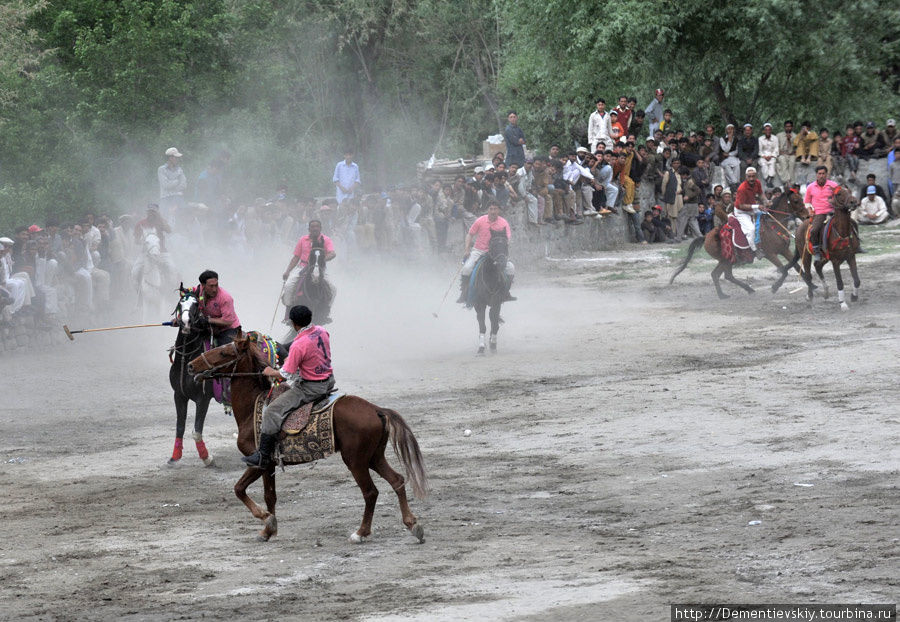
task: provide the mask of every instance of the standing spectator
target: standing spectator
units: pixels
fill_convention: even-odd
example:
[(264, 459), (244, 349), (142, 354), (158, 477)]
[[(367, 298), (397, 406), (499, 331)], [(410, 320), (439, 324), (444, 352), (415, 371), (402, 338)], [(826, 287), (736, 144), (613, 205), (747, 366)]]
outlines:
[(753, 126), (749, 123), (745, 123), (743, 127), (743, 132), (737, 143), (738, 151), (738, 158), (740, 161), (740, 178), (743, 180), (745, 176), (745, 172), (748, 167), (755, 167), (759, 154), (759, 146), (758, 139), (753, 136)]
[(655, 136), (655, 133), (663, 119), (663, 115), (664, 111), (662, 103), (664, 97), (664, 93), (663, 89), (656, 89), (654, 98), (644, 111), (646, 119), (649, 124), (649, 131), (651, 136)]
[[(618, 98), (618, 105), (612, 110), (617, 113), (618, 121), (625, 131), (629, 127), (630, 119), (632, 113), (628, 106), (628, 99), (625, 95)], [(623, 135), (628, 132), (623, 131)]]
[(605, 149), (611, 132), (611, 123), (609, 114), (605, 109), (605, 99), (599, 98), (595, 102), (596, 110), (590, 114), (588, 126), (588, 140), (590, 144), (590, 150), (593, 154), (597, 149), (599, 143)]
[(848, 124), (846, 128), (846, 132), (841, 143), (840, 150), (841, 157), (843, 158), (850, 173), (849, 181), (856, 181), (856, 174), (858, 170), (858, 158), (856, 151), (860, 143), (859, 136), (855, 133), (853, 124)]
[(778, 157), (776, 161), (776, 172), (782, 186), (786, 188), (792, 184), (794, 179), (795, 165), (795, 153), (793, 127), (793, 120), (786, 120), (784, 123), (784, 130), (776, 135), (778, 142)]
[(531, 224), (537, 225), (541, 224), (541, 217), (540, 212), (542, 207), (538, 197), (534, 181), (535, 179), (535, 162), (533, 158), (527, 158), (523, 169), (524, 173), (521, 177), (522, 180), (521, 187), (524, 193), (523, 196), (526, 206), (528, 221)]
[(710, 181), (709, 170), (706, 159), (701, 159), (697, 161), (697, 166), (691, 173), (691, 177), (698, 189), (699, 193), (698, 202), (702, 205), (706, 205), (706, 197), (709, 192), (709, 187)]
[[(645, 114), (643, 110), (638, 110), (633, 112), (628, 129), (629, 136), (634, 136), (636, 140), (642, 135), (644, 130)], [(630, 102), (628, 106), (633, 106)]]
[(356, 189), (361, 183), (359, 169), (357, 164), (353, 160), (354, 151), (348, 147), (344, 152), (344, 160), (340, 161), (336, 164), (333, 176), (333, 182), (336, 187), (336, 199), (339, 206), (349, 199), (354, 198)]
[(518, 117), (515, 111), (508, 112), (508, 123), (503, 133), (507, 146), (507, 152), (505, 162), (507, 166), (514, 163), (520, 167), (524, 165), (525, 159), (524, 147), (525, 143), (525, 136), (523, 131), (518, 125)]
[(171, 147), (165, 151), (167, 162), (158, 168), (157, 174), (160, 192), (160, 198), (159, 205), (164, 217), (170, 220), (184, 205), (184, 193), (187, 186), (186, 177), (180, 164), (182, 156), (176, 147)]
[(768, 122), (763, 125), (763, 135), (759, 136), (758, 143), (759, 169), (766, 187), (770, 189), (774, 187), (774, 179), (776, 172), (776, 163), (779, 152), (778, 139), (772, 135), (772, 125)]
[(699, 204), (705, 199), (695, 181), (691, 178), (689, 169), (685, 166), (681, 166), (678, 171), (683, 190), (683, 205), (678, 214), (675, 231), (677, 241), (683, 236), (689, 228), (690, 233), (684, 237), (701, 237), (701, 232), (698, 221)]
[(898, 140), (895, 140), (894, 149), (892, 153), (894, 157), (888, 168), (889, 172), (889, 187), (891, 190), (892, 202), (892, 214), (900, 214), (900, 145)]
[(679, 213), (683, 207), (683, 190), (681, 180), (681, 176), (677, 172), (680, 168), (680, 161), (672, 160), (672, 168), (666, 170), (663, 175), (661, 184), (665, 213), (672, 223), (673, 229), (673, 237), (671, 241), (680, 243), (682, 232), (674, 228)]
[(740, 168), (741, 161), (738, 157), (738, 150), (737, 139), (735, 136), (735, 126), (729, 123), (725, 129), (725, 135), (719, 139), (719, 146), (722, 158), (720, 164), (723, 170), (726, 184), (733, 190), (739, 184)]
[(536, 159), (533, 170), (533, 180), (531, 186), (531, 192), (536, 196), (538, 203), (538, 222), (549, 223), (553, 222), (552, 213), (553, 206), (549, 188), (552, 182), (548, 159), (542, 156)]
[(826, 166), (829, 176), (831, 176), (833, 165), (832, 153), (833, 141), (830, 137), (828, 128), (821, 128), (819, 131), (819, 160), (822, 165)]

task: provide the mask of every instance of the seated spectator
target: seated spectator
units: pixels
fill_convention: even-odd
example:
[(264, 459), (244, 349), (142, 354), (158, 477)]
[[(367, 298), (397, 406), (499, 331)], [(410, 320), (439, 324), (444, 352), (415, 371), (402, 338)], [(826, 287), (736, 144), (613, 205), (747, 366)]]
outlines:
[(642, 243), (658, 243), (666, 241), (665, 232), (661, 230), (653, 220), (653, 212), (650, 210), (646, 210), (643, 215), (643, 219), (641, 223), (641, 229), (643, 237)]
[(35, 294), (30, 277), (26, 272), (13, 272), (13, 261), (11, 255), (12, 249), (15, 244), (13, 240), (4, 236), (0, 241), (0, 288), (4, 289), (5, 297), (8, 302), (0, 312), (0, 319), (9, 322), (14, 314), (26, 307), (30, 307), (31, 301)]
[(866, 160), (883, 157), (887, 156), (888, 147), (883, 134), (877, 131), (874, 122), (869, 121), (866, 125), (865, 132), (860, 135), (860, 143), (856, 150), (856, 155), (861, 159)]
[(853, 217), (861, 224), (879, 224), (888, 220), (888, 213), (886, 205), (883, 199), (876, 194), (876, 186), (872, 185), (867, 188), (867, 197), (861, 201), (858, 208), (853, 213)]
[(657, 205), (652, 208), (654, 226), (663, 233), (664, 239), (668, 242), (674, 242), (674, 234), (671, 221), (662, 210), (661, 206)]

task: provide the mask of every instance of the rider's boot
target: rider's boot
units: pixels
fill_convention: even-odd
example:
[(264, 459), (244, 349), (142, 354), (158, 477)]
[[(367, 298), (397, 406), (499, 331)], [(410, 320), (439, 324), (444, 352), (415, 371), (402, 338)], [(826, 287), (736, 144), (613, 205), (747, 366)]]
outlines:
[(511, 295), (509, 291), (513, 283), (514, 276), (509, 276), (509, 287), (505, 291), (501, 302), (516, 301), (517, 299), (516, 297)]
[(171, 463), (177, 462), (182, 458), (183, 446), (183, 438), (176, 438), (175, 441), (172, 455), (169, 461)]
[(456, 302), (459, 303), (465, 304), (468, 298), (468, 294), (469, 276), (463, 274), (460, 281), (460, 296)]
[(241, 458), (246, 464), (266, 470), (273, 466), (272, 454), (273, 454), (278, 442), (278, 435), (266, 434), (264, 433), (260, 435), (259, 448), (253, 454)]

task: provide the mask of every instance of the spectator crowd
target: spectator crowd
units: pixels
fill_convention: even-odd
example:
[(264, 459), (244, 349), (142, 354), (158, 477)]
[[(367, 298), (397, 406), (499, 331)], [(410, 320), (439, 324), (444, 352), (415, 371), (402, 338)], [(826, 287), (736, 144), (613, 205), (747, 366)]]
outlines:
[(597, 99), (587, 120), (586, 145), (550, 145), (545, 155), (529, 150), (516, 112), (509, 113), (501, 147), (490, 160), (463, 167), (451, 178), (424, 174), (418, 183), (367, 193), (351, 151), (335, 166), (333, 197), (291, 197), (285, 182), (268, 197), (236, 205), (226, 184), (230, 155), (218, 154), (190, 184), (181, 165), (182, 153), (174, 147), (165, 151), (166, 162), (158, 168), (159, 199), (124, 215), (86, 211), (80, 218), (63, 222), (53, 215), (41, 222), (23, 223), (8, 235), (0, 236), (0, 329), (26, 316), (35, 327), (57, 328), (63, 319), (91, 319), (95, 325), (114, 311), (132, 311), (140, 302), (151, 267), (171, 279), (176, 271), (168, 246), (206, 240), (224, 242), (230, 252), (250, 258), (261, 248), (294, 244), (314, 219), (322, 222), (324, 232), (338, 240), (346, 256), (359, 252), (430, 254), (459, 253), (468, 226), (495, 201), (514, 227), (570, 226), (619, 214), (627, 224), (630, 240), (636, 243), (674, 243), (707, 233), (715, 224), (715, 210), (732, 211), (735, 192), (750, 167), (755, 168), (770, 199), (792, 189), (800, 191), (814, 179), (816, 166), (826, 166), (829, 177), (849, 186), (862, 201), (855, 214), (860, 223), (885, 222), (900, 211), (900, 139), (893, 118), (881, 129), (873, 122), (853, 121), (840, 132), (786, 119), (778, 130), (766, 122), (759, 130), (751, 124), (683, 130), (659, 89), (643, 109), (634, 97), (620, 97), (611, 109), (603, 98)]

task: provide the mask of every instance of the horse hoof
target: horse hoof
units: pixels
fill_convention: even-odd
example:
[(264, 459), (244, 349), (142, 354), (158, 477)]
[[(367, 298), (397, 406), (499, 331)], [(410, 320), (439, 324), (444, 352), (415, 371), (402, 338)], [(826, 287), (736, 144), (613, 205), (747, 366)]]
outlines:
[(269, 537), (266, 533), (264, 529), (257, 534), (256, 539), (257, 542), (267, 542), (269, 541)]
[(210, 456), (205, 459), (202, 460), (203, 463), (205, 467), (214, 467), (215, 465), (214, 460), (212, 456)]
[(355, 532), (350, 535), (349, 539), (351, 543), (358, 544), (364, 543), (366, 541), (366, 537), (362, 536)]
[(416, 523), (410, 529), (411, 534), (417, 539), (419, 543), (424, 543), (424, 529), (420, 524)]
[(179, 464), (179, 460), (176, 460), (172, 458), (169, 458), (166, 463), (167, 466), (172, 467), (176, 466)]
[(477, 351), (477, 355), (484, 355), (485, 351), (485, 347), (484, 346), (480, 346)]
[(858, 302), (858, 296), (856, 295), (851, 294), (850, 301), (856, 303), (854, 302)]
[(845, 312), (849, 310), (849, 307), (846, 302), (842, 302), (840, 305), (841, 311)]
[(718, 295), (719, 299), (724, 300), (730, 298), (730, 295), (728, 295), (723, 293), (719, 293)]
[(265, 532), (272, 536), (277, 535), (277, 519), (275, 515), (271, 514), (264, 522)]

